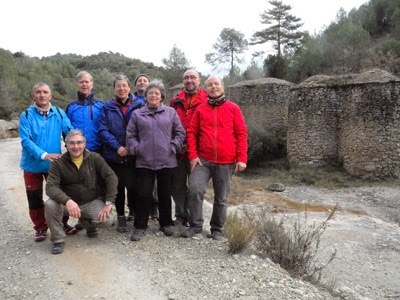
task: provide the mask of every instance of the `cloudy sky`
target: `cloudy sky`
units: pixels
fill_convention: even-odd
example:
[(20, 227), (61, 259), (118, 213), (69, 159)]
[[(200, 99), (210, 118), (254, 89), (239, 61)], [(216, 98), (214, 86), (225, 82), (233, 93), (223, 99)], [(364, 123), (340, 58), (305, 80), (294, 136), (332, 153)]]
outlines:
[[(88, 55), (111, 51), (120, 53), (131, 58), (135, 58), (161, 66), (161, 59), (167, 57), (174, 44), (185, 53), (186, 58), (190, 60), (191, 64), (204, 74), (212, 73), (212, 66), (203, 63), (205, 54), (212, 51), (212, 47), (223, 28), (232, 28), (245, 34), (246, 38), (250, 38), (253, 32), (266, 28), (260, 22), (260, 13), (269, 8), (267, 0), (234, 1), (230, 0), (205, 0), (196, 2), (192, 1), (170, 0), (137, 1), (127, 0), (112, 1), (78, 0), (61, 1), (47, 0), (13, 0), (0, 3), (2, 14), (0, 21), (0, 48), (14, 52), (21, 51), (30, 56), (47, 56), (59, 53), (65, 54), (70, 53)], [(353, 8), (357, 8), (369, 0), (284, 0), (283, 3), (292, 5), (292, 14), (302, 19), (304, 25), (302, 29), (312, 33), (320, 31), (324, 25), (329, 25), (334, 19), (341, 6), (348, 12)], [(271, 50), (268, 45), (250, 47), (248, 54), (258, 50)]]

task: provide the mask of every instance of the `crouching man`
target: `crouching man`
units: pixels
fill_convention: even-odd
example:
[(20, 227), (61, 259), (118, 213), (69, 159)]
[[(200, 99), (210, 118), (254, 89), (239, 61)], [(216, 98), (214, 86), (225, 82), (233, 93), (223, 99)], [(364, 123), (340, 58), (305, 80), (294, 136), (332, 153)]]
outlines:
[(60, 159), (53, 161), (50, 168), (46, 186), (46, 193), (49, 198), (45, 205), (45, 215), (47, 223), (51, 233), (51, 239), (53, 243), (52, 252), (54, 254), (62, 253), (64, 249), (64, 240), (66, 235), (63, 229), (63, 216), (68, 215), (75, 218), (79, 218), (86, 230), (88, 237), (92, 238), (97, 237), (97, 233), (96, 228), (112, 227), (113, 219), (111, 211), (117, 192), (118, 179), (113, 171), (99, 154), (85, 150), (86, 144), (86, 140), (84, 134), (79, 129), (74, 129), (68, 133), (65, 140), (67, 149), (67, 152), (62, 155)]

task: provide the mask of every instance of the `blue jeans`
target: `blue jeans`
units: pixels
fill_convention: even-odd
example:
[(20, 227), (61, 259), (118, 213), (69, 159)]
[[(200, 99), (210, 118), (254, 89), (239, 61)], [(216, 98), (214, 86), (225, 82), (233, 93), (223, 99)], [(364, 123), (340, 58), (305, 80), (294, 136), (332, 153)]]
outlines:
[(220, 164), (212, 163), (203, 159), (200, 159), (203, 166), (197, 165), (190, 175), (189, 180), (189, 201), (190, 223), (190, 227), (202, 228), (204, 223), (203, 212), (203, 199), (209, 180), (212, 178), (214, 194), (214, 200), (212, 216), (210, 223), (211, 231), (218, 231), (222, 232), (225, 223), (227, 211), (227, 202), (230, 191), (230, 183), (235, 168), (235, 164)]

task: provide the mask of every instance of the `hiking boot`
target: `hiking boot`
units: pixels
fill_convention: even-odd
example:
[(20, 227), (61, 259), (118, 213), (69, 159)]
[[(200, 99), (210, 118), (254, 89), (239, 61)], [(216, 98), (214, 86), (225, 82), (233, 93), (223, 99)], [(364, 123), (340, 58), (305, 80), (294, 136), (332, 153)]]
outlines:
[(35, 242), (40, 242), (45, 240), (47, 235), (47, 230), (38, 230), (37, 232), (36, 230), (35, 236), (34, 238)]
[(181, 236), (185, 238), (190, 238), (196, 235), (197, 234), (202, 233), (202, 228), (194, 227), (190, 227), (186, 229), (181, 233)]
[(162, 226), (160, 230), (162, 231), (165, 236), (172, 236), (174, 232), (173, 231), (172, 227), (170, 226)]
[(180, 226), (189, 227), (189, 223), (188, 223), (187, 219), (180, 217), (176, 217), (176, 220), (172, 221), (174, 222), (174, 226)]
[(216, 241), (221, 241), (223, 239), (223, 235), (222, 232), (218, 231), (212, 231), (211, 234), (211, 238)]
[(157, 206), (153, 206), (152, 210), (151, 208), (150, 218), (153, 220), (159, 220), (159, 213), (158, 208)]
[(127, 220), (125, 216), (118, 216), (117, 221), (118, 222), (117, 231), (121, 233), (126, 232), (128, 231), (127, 224)]
[(76, 228), (71, 226), (67, 224), (64, 224), (63, 229), (66, 235), (72, 235), (77, 233), (79, 231)]
[(127, 219), (127, 221), (134, 221), (134, 213), (133, 212), (129, 212)]
[(130, 238), (131, 241), (138, 241), (142, 239), (145, 234), (146, 230), (144, 229), (137, 229), (135, 228)]
[(66, 243), (62, 242), (57, 242), (59, 243), (54, 243), (52, 249), (52, 254), (59, 254), (63, 252), (64, 250), (64, 244)]
[(81, 221), (81, 219), (78, 219), (78, 221), (75, 226), (75, 229), (78, 231), (80, 231), (84, 229), (84, 227)]
[(87, 229), (87, 233), (86, 233), (88, 238), (97, 238), (98, 236), (98, 234), (96, 228), (89, 228)]

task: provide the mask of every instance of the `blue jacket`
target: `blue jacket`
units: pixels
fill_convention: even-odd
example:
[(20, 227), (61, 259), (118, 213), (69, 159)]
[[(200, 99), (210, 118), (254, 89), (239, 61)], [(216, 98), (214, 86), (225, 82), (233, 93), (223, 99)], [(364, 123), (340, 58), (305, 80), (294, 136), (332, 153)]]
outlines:
[(75, 99), (69, 103), (66, 109), (66, 113), (72, 124), (75, 128), (82, 130), (86, 137), (86, 148), (91, 151), (100, 152), (101, 148), (101, 144), (98, 136), (99, 120), (101, 114), (101, 110), (103, 106), (103, 102), (99, 99), (95, 97), (93, 93), (91, 93), (86, 101)]
[(147, 104), (143, 107), (133, 112), (127, 128), (126, 139), (128, 149), (131, 154), (136, 155), (136, 168), (145, 168), (155, 170), (166, 168), (173, 168), (177, 166), (176, 154), (182, 150), (182, 146), (186, 136), (185, 131), (176, 112), (173, 108), (161, 104), (154, 113), (150, 112)]
[(102, 144), (102, 149), (101, 154), (106, 161), (121, 164), (126, 164), (129, 157), (122, 157), (118, 155), (117, 151), (120, 146), (126, 147), (126, 130), (128, 123), (133, 111), (143, 106), (143, 102), (137, 100), (135, 96), (130, 92), (129, 97), (132, 103), (129, 105), (125, 118), (120, 108), (115, 103), (115, 99), (112, 99), (106, 102), (103, 107), (99, 124), (99, 137)]
[(64, 111), (54, 106), (52, 106), (47, 117), (40, 114), (34, 106), (31, 106), (20, 115), (19, 132), (21, 140), (22, 150), (22, 156), (20, 166), (24, 171), (35, 173), (47, 173), (50, 166), (50, 161), (42, 160), (41, 156), (46, 152), (50, 154), (61, 154), (61, 136), (64, 136), (73, 128), (69, 120)]

